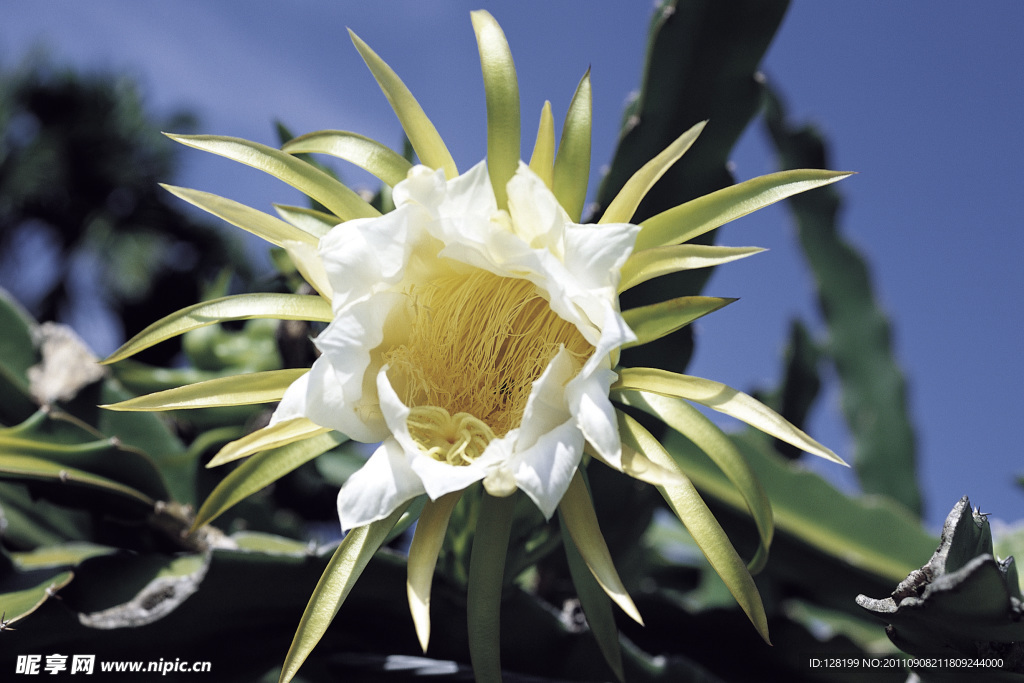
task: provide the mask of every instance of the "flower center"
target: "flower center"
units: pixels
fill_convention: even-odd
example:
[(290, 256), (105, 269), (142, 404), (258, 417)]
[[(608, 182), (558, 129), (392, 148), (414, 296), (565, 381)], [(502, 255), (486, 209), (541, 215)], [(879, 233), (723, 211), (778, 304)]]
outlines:
[(501, 437), (520, 423), (533, 384), (563, 345), (579, 366), (594, 350), (574, 325), (559, 317), (531, 281), (501, 277), (480, 269), (468, 273), (446, 276), (424, 285), (411, 285), (407, 290), (410, 316), (406, 342), (383, 352), (383, 361), (389, 365), (389, 380), (411, 412), (407, 422), (410, 433), (424, 451), (433, 458), (454, 465), (465, 465), (480, 456), (492, 438)]

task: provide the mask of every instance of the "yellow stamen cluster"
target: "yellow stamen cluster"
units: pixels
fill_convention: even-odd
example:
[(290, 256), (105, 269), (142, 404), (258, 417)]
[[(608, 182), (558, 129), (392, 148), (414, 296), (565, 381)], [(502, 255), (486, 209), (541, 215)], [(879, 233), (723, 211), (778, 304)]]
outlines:
[(500, 437), (519, 425), (533, 384), (563, 345), (579, 366), (594, 350), (574, 325), (557, 316), (536, 286), (527, 280), (503, 277), (481, 270), (444, 276), (425, 284), (410, 286), (406, 292), (410, 300), (406, 342), (383, 352), (382, 360), (389, 365), (389, 380), (411, 412), (407, 423), (410, 433), (428, 456), (453, 465), (465, 465), (481, 454), (493, 437)]

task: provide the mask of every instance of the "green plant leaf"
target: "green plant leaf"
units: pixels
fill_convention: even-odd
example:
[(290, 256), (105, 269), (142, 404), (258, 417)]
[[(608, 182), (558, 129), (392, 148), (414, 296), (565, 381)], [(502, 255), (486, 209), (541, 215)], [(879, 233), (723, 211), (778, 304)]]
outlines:
[(56, 595), (59, 590), (71, 582), (74, 574), (70, 571), (63, 571), (45, 579), (36, 585), (22, 589), (0, 593), (0, 605), (3, 613), (0, 617), (4, 622), (5, 626), (15, 623), (37, 610), (45, 602)]
[[(862, 255), (842, 236), (837, 219), (841, 198), (834, 187), (792, 197), (787, 204), (794, 214), (800, 246), (814, 276), (820, 310), (828, 328), (828, 339), (825, 351), (834, 362), (839, 379), (842, 409), (855, 445), (852, 464), (864, 492), (889, 495), (920, 516), (923, 504), (916, 471), (916, 440), (908, 410), (906, 384), (893, 350), (891, 326), (874, 293), (868, 265)], [(765, 120), (783, 167), (824, 164), (827, 152), (822, 136), (811, 126), (797, 128), (788, 123), (780, 99), (768, 90)]]
[(27, 369), (39, 361), (33, 337), (37, 324), (13, 297), (5, 290), (0, 287), (0, 330), (4, 330), (0, 337), (0, 424), (8, 424), (20, 422), (37, 410), (36, 404), (30, 398), (30, 393)]
[(124, 448), (116, 438), (98, 438), (95, 433), (83, 430), (76, 434), (75, 442), (65, 443), (58, 438), (41, 433), (44, 427), (52, 424), (51, 414), (63, 415), (58, 411), (40, 411), (47, 419), (39, 428), (31, 430), (0, 430), (0, 454), (33, 457), (61, 466), (73, 468), (115, 481), (137, 490), (156, 500), (168, 500), (169, 494), (158, 468), (148, 456), (136, 450)]
[(624, 344), (623, 349), (644, 345), (673, 333), (697, 319), (736, 301), (732, 298), (727, 298), (696, 296), (685, 296), (622, 311), (623, 319), (637, 337), (637, 341)]
[(151, 513), (156, 501), (138, 490), (108, 478), (37, 457), (4, 453), (0, 453), (0, 479), (24, 482), (40, 482), (54, 499), (64, 503), (90, 507), (90, 502), (98, 496), (117, 508), (108, 508), (108, 512), (124, 512), (133, 516)]
[(592, 94), (589, 68), (579, 84), (570, 103), (562, 129), (562, 135), (554, 162), (552, 181), (552, 191), (572, 221), (580, 222), (585, 202), (590, 170), (592, 122)]
[(300, 368), (257, 372), (218, 378), (130, 399), (113, 404), (103, 405), (106, 409), (118, 411), (150, 411), (245, 405), (279, 401), (288, 387), (300, 377), (308, 372), (308, 368)]
[(330, 304), (321, 297), (300, 295), (272, 293), (257, 293), (224, 297), (196, 304), (180, 310), (150, 325), (124, 344), (102, 362), (108, 364), (121, 360), (163, 341), (197, 328), (226, 321), (264, 318), (329, 322), (333, 319)]
[(336, 130), (325, 130), (307, 134), (294, 138), (283, 145), (282, 150), (290, 154), (307, 153), (319, 153), (332, 155), (359, 166), (392, 187), (406, 178), (412, 164), (399, 154), (379, 142), (352, 132)]
[(193, 530), (209, 523), (235, 504), (323, 453), (346, 441), (347, 437), (335, 432), (327, 432), (256, 454), (226, 476), (206, 498), (196, 515)]
[(434, 169), (443, 169), (447, 179), (458, 177), (458, 170), (443, 140), (413, 95), (393, 70), (363, 41), (349, 29), (350, 38), (374, 77), (397, 116), (413, 148), (423, 164)]
[(302, 664), (320, 640), (368, 563), (403, 513), (408, 505), (402, 505), (387, 518), (352, 530), (339, 545), (310, 598), (285, 659), (280, 678), (280, 683), (287, 683), (294, 678)]

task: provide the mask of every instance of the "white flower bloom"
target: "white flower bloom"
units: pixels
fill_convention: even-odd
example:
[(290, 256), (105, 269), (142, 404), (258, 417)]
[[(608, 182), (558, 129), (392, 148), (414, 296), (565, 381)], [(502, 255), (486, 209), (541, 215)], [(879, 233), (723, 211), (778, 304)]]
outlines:
[(432, 500), (481, 480), (490, 494), (502, 496), (521, 488), (550, 518), (571, 481), (587, 441), (608, 462), (619, 463), (621, 446), (608, 388), (617, 376), (611, 369), (622, 344), (636, 339), (619, 314), (617, 292), (620, 270), (630, 253), (639, 228), (629, 224), (580, 225), (572, 223), (544, 182), (522, 163), (507, 187), (509, 210), (499, 212), (484, 162), (448, 182), (442, 172), (418, 166), (394, 190), (396, 210), (380, 217), (347, 221), (326, 234), (318, 247), (333, 291), (333, 321), (314, 342), (322, 354), (308, 374), (289, 388), (274, 416), (274, 422), (300, 416), (364, 442), (383, 442), (366, 464), (346, 482), (339, 495), (339, 515), (346, 530), (386, 517), (402, 502), (425, 492)]

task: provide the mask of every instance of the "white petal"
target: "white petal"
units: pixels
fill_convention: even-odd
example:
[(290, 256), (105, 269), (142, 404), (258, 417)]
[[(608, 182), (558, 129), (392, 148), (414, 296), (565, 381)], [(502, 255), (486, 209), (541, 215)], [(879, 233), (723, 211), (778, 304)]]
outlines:
[(550, 518), (568, 487), (582, 456), (584, 438), (574, 420), (570, 420), (542, 435), (532, 447), (515, 455), (511, 464), (515, 479), (518, 485), (534, 502), (546, 518)]
[(577, 424), (588, 442), (595, 448), (602, 458), (614, 465), (618, 465), (621, 460), (621, 445), (614, 409), (608, 397), (610, 384), (616, 379), (616, 374), (610, 370), (600, 369), (591, 377), (575, 386), (570, 386), (570, 400), (577, 418)]
[(418, 165), (409, 170), (406, 180), (395, 185), (393, 192), (393, 200), (398, 208), (411, 204), (415, 204), (427, 207), (436, 207), (443, 201), (447, 193), (443, 170), (439, 169), (435, 171), (423, 165)]
[(547, 249), (561, 260), (564, 256), (564, 239), (565, 227), (569, 221), (568, 216), (544, 181), (520, 161), (518, 169), (507, 185), (509, 208), (514, 232), (531, 247)]
[(486, 472), (482, 464), (474, 463), (467, 466), (454, 466), (437, 461), (424, 454), (409, 432), (407, 422), (411, 410), (400, 399), (391, 385), (386, 373), (386, 365), (377, 374), (376, 381), (381, 410), (385, 420), (396, 442), (405, 454), (410, 469), (421, 482), (422, 487), (431, 499), (435, 500), (446, 493), (461, 490), (484, 477)]
[(566, 384), (573, 378), (574, 370), (571, 356), (563, 346), (545, 369), (541, 376), (534, 382), (525, 407), (516, 445), (518, 450), (524, 450), (533, 446), (543, 434), (554, 429), (571, 418), (566, 399)]
[(306, 417), (306, 396), (310, 372), (296, 379), (287, 389), (270, 419), (270, 425), (283, 421), (296, 418)]
[(478, 216), (489, 220), (492, 214), (497, 211), (497, 204), (489, 177), (486, 162), (480, 162), (468, 171), (459, 176), (448, 183), (444, 200), (440, 205), (438, 211), (440, 216), (450, 218), (460, 218), (464, 216)]
[(410, 467), (404, 451), (394, 439), (387, 439), (358, 471), (351, 475), (341, 489), (338, 498), (338, 510), (343, 530), (349, 530), (387, 517), (402, 503), (424, 492), (422, 484)]
[(315, 344), (322, 354), (313, 365), (307, 396), (307, 417), (319, 424), (337, 429), (358, 441), (373, 442), (382, 440), (387, 433), (377, 405), (376, 389), (373, 378), (371, 351), (383, 342), (388, 318), (394, 308), (405, 302), (402, 296), (388, 291), (349, 305), (315, 340)]
[(581, 225), (572, 224), (567, 227), (565, 239), (566, 243), (565, 266), (584, 289), (591, 290), (610, 287), (614, 290), (618, 286), (620, 270), (632, 251), (640, 227), (629, 224), (615, 224)]

